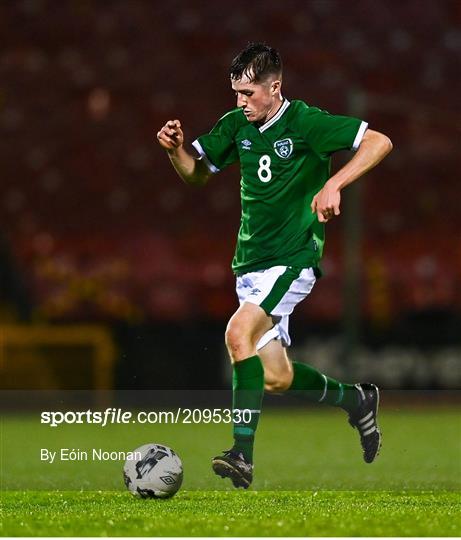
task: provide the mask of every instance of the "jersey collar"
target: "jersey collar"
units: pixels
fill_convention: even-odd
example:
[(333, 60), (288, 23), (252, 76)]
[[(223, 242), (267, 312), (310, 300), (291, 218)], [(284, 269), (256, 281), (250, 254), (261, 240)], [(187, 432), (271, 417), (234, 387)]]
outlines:
[(286, 99), (285, 98), (280, 108), (276, 114), (267, 122), (258, 128), (261, 133), (268, 129), (269, 128), (280, 119), (290, 104), (290, 102)]

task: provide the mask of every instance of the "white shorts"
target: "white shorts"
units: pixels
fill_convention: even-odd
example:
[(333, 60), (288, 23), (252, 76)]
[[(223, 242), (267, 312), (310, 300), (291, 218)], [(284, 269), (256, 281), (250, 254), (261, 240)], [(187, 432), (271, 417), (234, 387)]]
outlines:
[(289, 316), (293, 311), (296, 305), (302, 301), (311, 291), (316, 281), (315, 274), (313, 268), (300, 269), (296, 267), (275, 266), (265, 270), (247, 273), (237, 277), (236, 284), (236, 290), (240, 303), (249, 302), (260, 306), (268, 315), (272, 316), (275, 322), (274, 327), (264, 334), (257, 344), (257, 350), (262, 348), (273, 339), (280, 339), (284, 347), (288, 347), (292, 343), (288, 332), (289, 322)]

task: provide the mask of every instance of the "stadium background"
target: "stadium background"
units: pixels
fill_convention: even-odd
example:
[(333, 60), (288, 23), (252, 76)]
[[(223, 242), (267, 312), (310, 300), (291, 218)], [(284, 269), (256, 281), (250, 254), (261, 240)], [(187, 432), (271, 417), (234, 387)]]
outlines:
[[(337, 536), (459, 536), (460, 445), (461, 269), (459, 150), (461, 122), (461, 1), (444, 0), (302, 0), (235, 2), (119, 0), (4, 0), (0, 2), (0, 222), (0, 461), (1, 535), (10, 536)], [(168, 118), (181, 118), (189, 141), (209, 129), (221, 114), (235, 105), (226, 70), (233, 56), (250, 40), (264, 40), (280, 49), (285, 63), (284, 94), (337, 113), (358, 115), (391, 138), (395, 149), (376, 170), (345, 190), (341, 216), (328, 224), (323, 277), (307, 301), (298, 306), (292, 322), (293, 356), (344, 380), (371, 380), (382, 386), (380, 416), (385, 445), (374, 465), (364, 464), (356, 437), (339, 408), (316, 408), (278, 395), (266, 400), (255, 446), (255, 479), (251, 489), (241, 493), (210, 472), (210, 458), (229, 444), (230, 428), (228, 424), (67, 424), (54, 428), (40, 423), (41, 411), (80, 411), (109, 406), (158, 411), (182, 407), (229, 407), (229, 368), (222, 340), (226, 322), (236, 306), (230, 263), (239, 221), (239, 172), (236, 166), (214, 178), (204, 190), (189, 189), (177, 178), (154, 135)], [(148, 442), (161, 442), (175, 449), (184, 461), (184, 487), (170, 502), (136, 500), (124, 489), (121, 461), (42, 462), (40, 450), (69, 448), (129, 451)], [(335, 156), (335, 168), (350, 156)]]
[[(154, 136), (169, 118), (181, 118), (189, 143), (235, 104), (227, 73), (232, 56), (250, 40), (264, 40), (280, 49), (284, 61), (284, 94), (336, 113), (358, 115), (391, 138), (395, 149), (385, 161), (346, 193), (341, 217), (328, 224), (323, 276), (310, 298), (297, 308), (292, 325), (295, 358), (309, 361), (330, 374), (348, 380), (371, 379), (387, 389), (454, 389), (461, 383), (461, 263), (459, 158), (460, 118), (461, 3), (457, 1), (357, 1), (349, 4), (340, 0), (237, 2), (225, 8), (216, 2), (80, 1), (23, 0), (0, 3), (0, 158), (2, 175), (0, 269), (1, 372), (3, 389), (148, 388), (199, 389), (228, 387), (228, 371), (223, 339), (226, 321), (237, 305), (230, 265), (239, 219), (239, 175), (236, 166), (214, 178), (204, 190), (194, 190), (180, 183)], [(334, 159), (339, 167), (346, 155)]]

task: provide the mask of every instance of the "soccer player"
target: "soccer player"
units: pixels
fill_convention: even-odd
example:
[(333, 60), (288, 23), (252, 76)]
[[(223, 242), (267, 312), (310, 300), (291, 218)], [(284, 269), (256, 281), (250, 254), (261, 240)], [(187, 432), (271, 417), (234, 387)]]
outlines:
[[(241, 161), (241, 221), (232, 269), (236, 275), (236, 288), (240, 306), (230, 319), (224, 336), (233, 366), (233, 448), (212, 459), (213, 471), (220, 476), (230, 478), (235, 487), (249, 488), (253, 477), (253, 446), (264, 391), (279, 393), (290, 391), (311, 400), (342, 408), (348, 413), (350, 424), (359, 431), (364, 460), (370, 464), (380, 450), (381, 436), (377, 422), (379, 389), (371, 383), (348, 384), (332, 379), (308, 365), (289, 360), (286, 349), (290, 344), (288, 329), (289, 317), (296, 305), (310, 293), (318, 277), (324, 242), (324, 224), (340, 213), (341, 190), (378, 164), (393, 147), (387, 136), (368, 128), (367, 123), (359, 119), (334, 115), (299, 100), (288, 100), (282, 96), (282, 62), (278, 51), (262, 43), (251, 43), (235, 57), (230, 68), (230, 80), (238, 106), (223, 116), (208, 134), (201, 136), (191, 144), (199, 154), (195, 157), (185, 150), (183, 131), (179, 120), (169, 120), (157, 134), (158, 142), (166, 150), (173, 166), (185, 183), (204, 186), (210, 177), (236, 161)], [(330, 155), (345, 148), (356, 153), (338, 172), (330, 177)]]

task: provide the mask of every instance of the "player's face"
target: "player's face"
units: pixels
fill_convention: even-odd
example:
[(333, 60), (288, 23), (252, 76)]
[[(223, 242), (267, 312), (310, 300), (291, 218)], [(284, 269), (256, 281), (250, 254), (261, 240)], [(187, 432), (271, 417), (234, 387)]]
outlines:
[(237, 107), (242, 108), (245, 115), (249, 122), (265, 122), (273, 116), (280, 106), (281, 102), (280, 88), (281, 82), (278, 80), (269, 79), (262, 82), (252, 82), (245, 76), (238, 80), (231, 79), (231, 84), (237, 98)]

